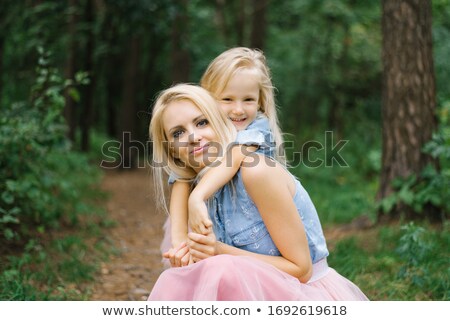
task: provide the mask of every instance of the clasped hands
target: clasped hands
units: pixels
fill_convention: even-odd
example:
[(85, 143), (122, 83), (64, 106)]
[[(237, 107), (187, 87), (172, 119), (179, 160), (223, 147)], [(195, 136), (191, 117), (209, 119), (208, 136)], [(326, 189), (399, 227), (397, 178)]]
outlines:
[(192, 231), (187, 236), (187, 240), (172, 248), (162, 255), (163, 257), (169, 259), (171, 266), (176, 267), (186, 266), (217, 254), (217, 244), (215, 235), (212, 229), (212, 223), (209, 219), (206, 204), (200, 199), (190, 197), (188, 202), (189, 220), (189, 225)]

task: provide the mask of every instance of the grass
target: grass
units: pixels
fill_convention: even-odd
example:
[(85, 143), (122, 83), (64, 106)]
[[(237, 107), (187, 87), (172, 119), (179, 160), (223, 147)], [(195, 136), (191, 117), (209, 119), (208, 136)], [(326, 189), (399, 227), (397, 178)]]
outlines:
[(0, 276), (0, 300), (87, 300), (90, 296), (95, 275), (99, 269), (100, 262), (107, 260), (112, 247), (108, 240), (100, 237), (97, 229), (90, 228), (88, 224), (84, 225), (80, 223), (74, 228), (66, 228), (47, 236), (37, 235), (28, 241), (21, 254), (13, 252), (9, 255), (3, 255)]
[(377, 227), (370, 230), (363, 231), (335, 242), (329, 258), (329, 264), (340, 273), (356, 283), (371, 300), (450, 300), (450, 274), (448, 246), (450, 241), (449, 224), (445, 224), (444, 228), (437, 228), (425, 223), (419, 224), (404, 224), (398, 223), (393, 225)]

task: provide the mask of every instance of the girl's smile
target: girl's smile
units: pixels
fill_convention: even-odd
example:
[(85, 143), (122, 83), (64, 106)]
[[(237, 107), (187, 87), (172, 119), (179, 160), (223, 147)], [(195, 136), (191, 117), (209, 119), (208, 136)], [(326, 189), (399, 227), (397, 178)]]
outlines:
[(237, 72), (228, 82), (224, 90), (219, 96), (219, 102), (220, 106), (234, 125), (238, 131), (246, 129), (250, 124), (256, 118), (259, 107), (259, 97), (260, 87), (259, 89), (260, 78), (254, 69), (244, 69)]

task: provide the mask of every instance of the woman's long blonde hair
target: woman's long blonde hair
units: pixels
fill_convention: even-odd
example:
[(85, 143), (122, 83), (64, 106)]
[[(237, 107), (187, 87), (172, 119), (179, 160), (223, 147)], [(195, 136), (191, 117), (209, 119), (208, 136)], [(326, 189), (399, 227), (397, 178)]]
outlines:
[(167, 204), (164, 192), (164, 180), (163, 173), (172, 174), (179, 180), (191, 182), (197, 177), (197, 172), (179, 159), (175, 158), (169, 148), (168, 139), (165, 134), (163, 120), (163, 115), (168, 106), (173, 102), (185, 100), (194, 104), (202, 113), (208, 121), (217, 136), (217, 143), (222, 147), (223, 155), (218, 155), (223, 157), (227, 148), (235, 140), (236, 130), (232, 124), (217, 105), (217, 102), (208, 91), (198, 86), (189, 84), (179, 84), (161, 92), (158, 96), (152, 112), (152, 118), (149, 127), (149, 133), (153, 146), (152, 163), (154, 183), (155, 181), (156, 198), (159, 206), (167, 213)]
[(260, 90), (259, 101), (259, 107), (261, 111), (268, 119), (274, 140), (275, 144), (275, 158), (282, 164), (286, 165), (282, 132), (280, 128), (277, 114), (277, 110), (275, 102), (274, 87), (271, 80), (270, 71), (267, 65), (265, 56), (261, 51), (244, 47), (238, 47), (227, 50), (214, 59), (209, 65), (202, 77), (201, 82), (201, 86), (207, 90), (217, 99), (218, 99), (232, 77), (238, 72), (244, 69), (251, 69), (256, 71), (260, 78), (259, 85)]

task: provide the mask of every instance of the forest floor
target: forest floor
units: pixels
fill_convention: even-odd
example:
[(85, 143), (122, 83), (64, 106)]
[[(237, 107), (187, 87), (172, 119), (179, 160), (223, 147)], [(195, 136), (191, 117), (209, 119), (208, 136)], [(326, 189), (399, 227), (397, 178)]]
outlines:
[[(101, 187), (111, 195), (107, 203), (108, 218), (116, 222), (116, 225), (107, 231), (109, 237), (117, 251), (108, 261), (102, 263), (100, 271), (95, 282), (90, 300), (145, 300), (163, 269), (161, 261), (160, 246), (163, 235), (162, 227), (166, 217), (162, 212), (157, 211), (154, 198), (151, 173), (149, 169), (141, 169), (132, 171), (106, 171)], [(359, 233), (364, 227), (359, 222), (343, 226), (336, 226), (325, 229), (325, 233), (329, 247), (332, 248), (336, 241), (351, 234)]]

